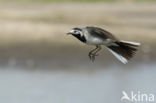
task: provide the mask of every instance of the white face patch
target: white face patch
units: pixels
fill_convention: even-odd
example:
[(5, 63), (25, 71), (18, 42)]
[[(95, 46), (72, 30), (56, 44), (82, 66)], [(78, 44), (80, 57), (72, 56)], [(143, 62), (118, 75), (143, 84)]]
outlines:
[(74, 30), (71, 30), (70, 33), (74, 33)]
[(71, 30), (70, 33), (75, 34), (75, 35), (80, 34), (81, 38), (83, 36), (82, 32), (78, 30)]

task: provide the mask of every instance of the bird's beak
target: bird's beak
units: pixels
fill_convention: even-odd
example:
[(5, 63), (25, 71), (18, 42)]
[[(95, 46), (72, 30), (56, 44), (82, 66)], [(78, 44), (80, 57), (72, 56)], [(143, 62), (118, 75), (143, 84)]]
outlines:
[(69, 32), (68, 31), (67, 35), (71, 35), (73, 33)]

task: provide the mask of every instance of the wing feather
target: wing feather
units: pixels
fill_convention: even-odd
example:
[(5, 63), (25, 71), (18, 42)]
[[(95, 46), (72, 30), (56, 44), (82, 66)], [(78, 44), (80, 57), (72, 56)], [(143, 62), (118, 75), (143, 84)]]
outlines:
[(91, 35), (95, 37), (99, 37), (105, 39), (109, 39), (117, 41), (119, 40), (109, 32), (105, 30), (98, 27), (86, 27), (86, 28)]

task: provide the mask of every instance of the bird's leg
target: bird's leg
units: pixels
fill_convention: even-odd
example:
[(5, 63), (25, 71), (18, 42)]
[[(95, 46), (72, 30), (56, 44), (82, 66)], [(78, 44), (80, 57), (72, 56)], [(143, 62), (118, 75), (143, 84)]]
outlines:
[(95, 56), (98, 56), (97, 51), (98, 53), (101, 49), (101, 46), (97, 45), (96, 48), (97, 48), (94, 52), (94, 54), (92, 51), (92, 58), (91, 58), (93, 62), (95, 60)]
[(96, 48), (90, 51), (88, 55), (91, 60), (93, 61), (92, 56), (94, 51), (98, 49), (98, 46), (96, 46)]
[(94, 53), (93, 54), (93, 55), (98, 56), (97, 52), (98, 53), (101, 49), (101, 46), (99, 44), (98, 47)]
[(92, 61), (92, 63), (95, 59), (95, 56), (98, 56), (97, 52), (101, 50), (101, 46), (97, 45), (96, 48), (89, 52), (89, 57)]

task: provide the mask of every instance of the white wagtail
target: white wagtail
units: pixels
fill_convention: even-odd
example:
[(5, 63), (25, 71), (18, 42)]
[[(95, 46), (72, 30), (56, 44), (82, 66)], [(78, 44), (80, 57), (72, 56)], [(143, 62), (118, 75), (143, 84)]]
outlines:
[(140, 44), (140, 43), (124, 41), (122, 41), (118, 39), (109, 32), (101, 28), (97, 27), (85, 27), (81, 28), (74, 28), (69, 32), (66, 34), (70, 34), (72, 35), (78, 39), (82, 42), (87, 44), (90, 45), (95, 45), (96, 47), (96, 48), (90, 51), (89, 54), (89, 58), (93, 61), (95, 60), (95, 56), (99, 55), (96, 53), (101, 50), (101, 45), (102, 45), (106, 46), (111, 53), (118, 59), (125, 64), (127, 63), (129, 59), (131, 59), (137, 50), (137, 48)]

